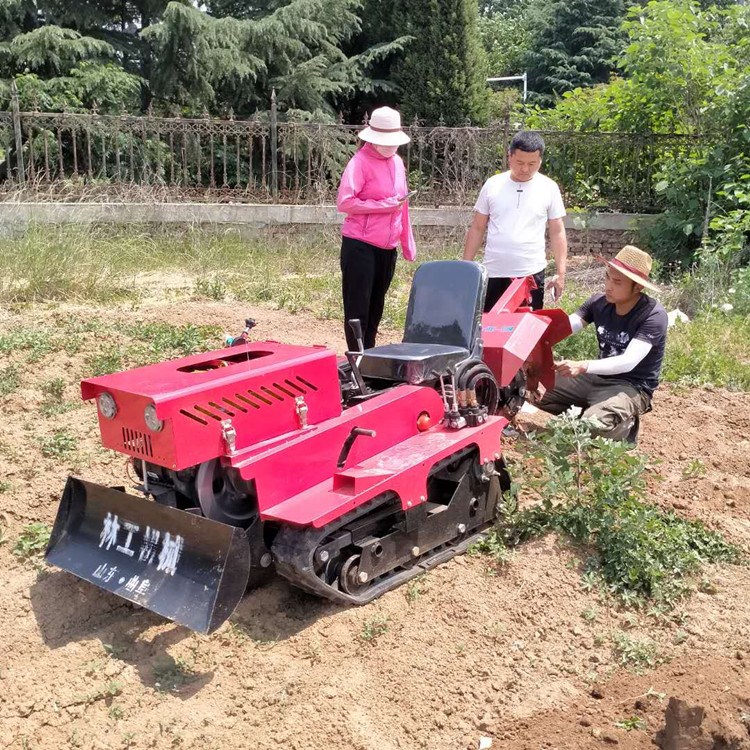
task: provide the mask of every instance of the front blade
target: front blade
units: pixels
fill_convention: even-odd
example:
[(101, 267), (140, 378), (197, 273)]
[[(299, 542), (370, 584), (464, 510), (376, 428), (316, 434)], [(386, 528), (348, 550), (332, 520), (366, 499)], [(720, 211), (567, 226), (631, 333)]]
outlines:
[(241, 599), (246, 589), (250, 570), (250, 549), (243, 530), (191, 513), (164, 506), (152, 501), (69, 476), (63, 495), (45, 556), (46, 561), (106, 590), (198, 632), (211, 633), (228, 618)]

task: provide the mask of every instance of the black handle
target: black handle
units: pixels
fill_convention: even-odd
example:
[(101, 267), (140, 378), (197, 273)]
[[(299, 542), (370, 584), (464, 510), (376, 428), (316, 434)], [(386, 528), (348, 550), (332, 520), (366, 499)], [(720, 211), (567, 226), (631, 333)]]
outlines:
[(376, 437), (376, 430), (368, 429), (357, 427), (353, 427), (343, 445), (337, 462), (337, 466), (339, 469), (343, 468), (353, 445), (358, 436)]
[(361, 322), (359, 319), (350, 319), (348, 323), (353, 332), (358, 345), (359, 351), (364, 351), (363, 336)]

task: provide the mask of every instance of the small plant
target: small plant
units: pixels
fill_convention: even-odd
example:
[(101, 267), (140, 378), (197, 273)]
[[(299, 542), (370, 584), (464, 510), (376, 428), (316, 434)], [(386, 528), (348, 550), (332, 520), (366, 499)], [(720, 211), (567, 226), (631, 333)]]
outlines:
[(379, 614), (375, 614), (372, 618), (364, 621), (362, 630), (359, 636), (361, 640), (369, 643), (373, 643), (388, 631), (389, 627), (389, 618)]
[(103, 644), (103, 648), (108, 657), (114, 659), (121, 659), (126, 650), (125, 646), (118, 645), (112, 644)]
[(77, 448), (77, 439), (65, 429), (55, 430), (52, 436), (44, 436), (39, 439), (40, 447), (43, 456), (48, 458), (63, 459), (71, 455)]
[(32, 560), (41, 556), (48, 544), (51, 531), (50, 527), (46, 524), (39, 522), (32, 522), (25, 526), (13, 550), (14, 555), (24, 560)]
[(124, 710), (119, 706), (113, 704), (110, 708), (108, 712), (109, 717), (116, 721), (121, 720), (124, 716)]
[(599, 613), (596, 607), (590, 606), (581, 612), (581, 617), (588, 622), (595, 622), (597, 619)]
[(682, 474), (683, 478), (688, 479), (698, 478), (704, 476), (707, 470), (706, 465), (701, 460), (696, 458), (691, 460), (683, 469)]
[(685, 642), (689, 639), (689, 635), (686, 631), (678, 630), (674, 635), (672, 641), (674, 645), (680, 645)]
[(45, 382), (41, 387), (41, 391), (44, 397), (40, 409), (41, 413), (45, 416), (50, 416), (63, 413), (74, 407), (73, 403), (63, 401), (66, 384), (63, 378), (58, 377), (50, 381)]
[(20, 376), (17, 368), (15, 365), (11, 365), (0, 370), (0, 398), (8, 395), (17, 389), (20, 384)]
[(651, 668), (662, 662), (658, 656), (656, 644), (652, 641), (637, 639), (619, 631), (614, 638), (614, 656), (620, 665), (633, 668), (638, 673), (647, 667)]
[(7, 492), (12, 488), (12, 484), (9, 481), (5, 480), (0, 480), (0, 494)]
[(614, 726), (625, 730), (629, 732), (635, 730), (642, 730), (647, 728), (646, 722), (637, 716), (634, 716), (615, 722)]
[(227, 295), (227, 288), (224, 280), (215, 275), (207, 278), (200, 278), (195, 281), (193, 292), (194, 296), (208, 298), (217, 301), (223, 301)]
[(179, 692), (179, 688), (194, 678), (194, 674), (193, 669), (189, 666), (185, 660), (179, 657), (174, 658), (167, 654), (165, 657), (155, 663), (153, 669), (155, 680), (155, 687), (161, 692)]
[(421, 595), (427, 592), (428, 588), (424, 575), (420, 575), (410, 581), (407, 585), (405, 593), (406, 599), (409, 604), (414, 604), (419, 599)]

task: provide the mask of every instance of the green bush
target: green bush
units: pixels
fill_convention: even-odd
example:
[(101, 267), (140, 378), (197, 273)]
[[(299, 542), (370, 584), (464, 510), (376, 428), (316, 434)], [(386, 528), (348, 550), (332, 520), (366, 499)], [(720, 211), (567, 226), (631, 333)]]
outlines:
[(524, 459), (516, 468), (519, 485), (537, 493), (540, 502), (524, 509), (508, 512), (492, 533), (488, 550), (501, 543), (509, 547), (553, 531), (565, 535), (588, 552), (586, 567), (588, 586), (599, 580), (604, 591), (621, 599), (625, 604), (639, 605), (649, 600), (668, 605), (683, 597), (690, 589), (693, 578), (705, 563), (723, 561), (736, 562), (742, 556), (737, 548), (697, 521), (687, 520), (645, 502), (647, 457), (632, 450), (628, 444), (591, 437), (592, 422), (567, 413), (551, 420), (547, 430), (531, 437), (523, 446)]

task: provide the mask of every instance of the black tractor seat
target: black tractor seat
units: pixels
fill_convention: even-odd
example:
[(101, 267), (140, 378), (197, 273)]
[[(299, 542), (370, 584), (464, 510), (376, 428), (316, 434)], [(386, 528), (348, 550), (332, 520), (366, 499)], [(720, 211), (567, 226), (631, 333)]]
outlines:
[(375, 347), (364, 351), (359, 365), (362, 376), (415, 384), (436, 379), (470, 357), (480, 358), (482, 353), (481, 320), (487, 283), (486, 271), (480, 264), (468, 261), (434, 261), (420, 265), (414, 276), (407, 311), (405, 330), (402, 343)]

